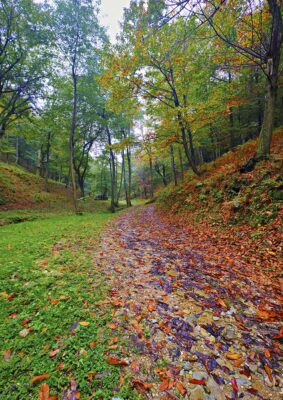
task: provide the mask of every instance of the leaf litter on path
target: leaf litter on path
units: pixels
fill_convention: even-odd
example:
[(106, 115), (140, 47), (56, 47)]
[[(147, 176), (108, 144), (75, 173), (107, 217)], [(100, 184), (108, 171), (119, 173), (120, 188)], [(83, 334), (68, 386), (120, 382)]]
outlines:
[[(181, 226), (173, 224), (152, 206), (132, 210), (119, 217), (114, 227), (108, 229), (95, 256), (112, 287), (109, 297), (113, 307), (112, 320), (109, 326), (115, 335), (115, 344), (106, 355), (110, 363), (122, 366), (132, 377), (132, 386), (148, 399), (156, 399), (196, 398), (205, 399), (281, 399), (283, 382), (280, 372), (282, 368), (280, 353), (282, 349), (282, 339), (279, 306), (276, 302), (278, 290), (266, 292), (266, 281), (261, 284), (254, 275), (254, 270), (248, 272), (245, 262), (235, 255), (234, 260), (209, 249), (199, 238), (190, 236)], [(121, 359), (119, 340), (122, 344), (125, 357)], [(271, 318), (264, 314), (258, 314), (261, 306)]]

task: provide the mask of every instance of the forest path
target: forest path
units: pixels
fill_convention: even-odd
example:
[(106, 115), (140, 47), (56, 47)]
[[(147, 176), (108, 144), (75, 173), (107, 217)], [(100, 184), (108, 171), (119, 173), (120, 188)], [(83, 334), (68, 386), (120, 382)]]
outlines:
[(113, 226), (105, 232), (96, 256), (111, 288), (109, 300), (113, 305), (113, 321), (109, 324), (114, 337), (109, 350), (110, 363), (126, 364), (121, 371), (121, 379), (130, 373), (134, 387), (148, 399), (174, 399), (181, 398), (196, 399), (281, 399), (282, 381), (279, 376), (280, 370), (279, 349), (282, 342), (282, 330), (279, 322), (259, 319), (258, 307), (263, 301), (278, 313), (277, 291), (266, 293), (266, 282), (259, 283), (252, 271), (246, 271), (239, 260), (217, 255), (215, 261), (205, 260), (209, 244), (201, 243), (182, 227), (175, 224), (170, 224), (166, 217), (152, 206), (133, 209), (121, 215)]

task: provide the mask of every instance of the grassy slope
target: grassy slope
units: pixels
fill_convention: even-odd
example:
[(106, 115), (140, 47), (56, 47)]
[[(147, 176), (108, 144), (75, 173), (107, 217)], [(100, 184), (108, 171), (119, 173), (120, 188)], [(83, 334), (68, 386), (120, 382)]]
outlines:
[(40, 177), (26, 171), (21, 167), (0, 162), (0, 210), (4, 211), (12, 209), (19, 209), (51, 207), (54, 208), (58, 207), (63, 202), (68, 204), (71, 206), (70, 192), (65, 189), (64, 185), (56, 183), (51, 181), (49, 184), (49, 188), (50, 192), (48, 193), (44, 191), (44, 180)]
[[(96, 268), (92, 252), (96, 245), (99, 235), (105, 224), (113, 216), (107, 212), (101, 211), (95, 214), (46, 216), (45, 220), (39, 220), (8, 225), (0, 228), (0, 279), (1, 283), (0, 298), (0, 332), (1, 346), (0, 375), (1, 397), (12, 399), (37, 399), (39, 387), (43, 382), (32, 384), (32, 378), (37, 375), (51, 374), (46, 381), (50, 387), (50, 394), (62, 397), (63, 389), (70, 387), (70, 379), (74, 378), (83, 399), (90, 398), (112, 398), (113, 388), (119, 386), (119, 367), (106, 364), (106, 353), (112, 335), (107, 325), (111, 317), (111, 310), (108, 306), (101, 308), (99, 302), (104, 300), (108, 290), (101, 274)], [(128, 398), (137, 398), (125, 388), (120, 393)], [(58, 353), (51, 358), (52, 351), (57, 349)], [(86, 326), (75, 324), (78, 322), (87, 322)]]
[[(113, 338), (107, 325), (111, 319), (111, 307), (109, 302), (104, 301), (108, 293), (108, 287), (93, 257), (100, 233), (113, 216), (108, 210), (108, 202), (99, 202), (88, 199), (80, 204), (81, 215), (73, 215), (70, 195), (63, 185), (50, 182), (50, 193), (43, 192), (44, 184), (43, 179), (27, 172), (21, 168), (1, 163), (0, 168), (0, 268), (0, 397), (11, 400), (22, 399), (37, 399), (40, 387), (45, 382), (50, 386), (50, 396), (60, 399), (69, 387), (72, 378), (78, 386), (77, 398), (88, 399), (112, 399), (115, 387), (123, 398), (134, 399), (139, 397), (127, 388), (127, 379), (120, 389), (120, 367), (106, 363), (107, 354)], [(33, 383), (32, 377), (49, 374), (45, 380)]]

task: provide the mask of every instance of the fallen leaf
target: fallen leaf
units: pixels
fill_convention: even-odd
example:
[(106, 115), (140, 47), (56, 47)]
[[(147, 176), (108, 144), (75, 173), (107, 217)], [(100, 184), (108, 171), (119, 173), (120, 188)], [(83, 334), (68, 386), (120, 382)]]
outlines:
[(128, 365), (128, 362), (124, 360), (122, 360), (115, 358), (109, 358), (108, 360), (107, 358), (107, 363), (114, 365), (124, 365), (122, 366)]
[(144, 394), (151, 389), (153, 385), (149, 383), (144, 382), (139, 380), (132, 380), (133, 384), (136, 389), (140, 394)]
[(186, 389), (181, 382), (177, 382), (176, 385), (176, 387), (180, 394), (183, 396), (187, 393), (187, 390)]
[(7, 349), (9, 350), (4, 351), (3, 356), (4, 359), (7, 363), (11, 358), (12, 354), (12, 350), (11, 349)]
[(35, 376), (32, 378), (32, 382), (33, 384), (41, 381), (44, 380), (48, 379), (50, 376), (50, 374), (41, 374), (43, 375)]
[(92, 349), (96, 347), (97, 343), (98, 342), (94, 341), (89, 343), (89, 347)]
[(24, 320), (23, 320), (20, 325), (23, 326), (27, 324), (32, 321), (32, 318), (28, 318)]
[(29, 334), (30, 330), (26, 328), (22, 330), (19, 332), (19, 334), (21, 337), (25, 337)]
[(107, 326), (111, 329), (117, 329), (118, 326), (117, 325), (113, 323), (109, 323)]
[(206, 383), (204, 379), (198, 380), (200, 379), (191, 379), (190, 378), (189, 383), (197, 385), (206, 385)]
[(80, 323), (79, 321), (79, 325), (84, 326), (85, 327), (90, 325), (90, 322), (85, 321), (81, 321)]
[(239, 359), (234, 361), (233, 365), (236, 367), (237, 367), (241, 366), (244, 362), (245, 361), (241, 358)]
[(39, 399), (40, 400), (49, 400), (49, 388), (48, 384), (44, 383), (40, 388), (38, 395)]
[(156, 307), (152, 304), (149, 304), (147, 307), (148, 310), (152, 312), (152, 311), (156, 311)]
[(271, 383), (273, 382), (273, 378), (270, 367), (269, 366), (265, 364), (264, 367), (264, 369)]
[(54, 350), (49, 353), (49, 357), (54, 358), (60, 351), (60, 349), (56, 349)]
[(231, 380), (233, 391), (237, 393), (239, 389), (238, 388), (237, 380), (233, 377)]
[(225, 355), (227, 359), (232, 360), (237, 360), (241, 358), (242, 356), (241, 354), (237, 353), (228, 353)]

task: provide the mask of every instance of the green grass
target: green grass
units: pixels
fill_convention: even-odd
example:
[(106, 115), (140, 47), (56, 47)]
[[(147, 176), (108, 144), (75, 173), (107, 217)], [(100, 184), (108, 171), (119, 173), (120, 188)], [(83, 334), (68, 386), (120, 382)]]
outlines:
[[(69, 388), (71, 378), (75, 379), (82, 399), (110, 399), (114, 397), (132, 399), (139, 398), (125, 386), (113, 396), (113, 389), (119, 386), (120, 368), (106, 363), (106, 354), (112, 334), (106, 324), (111, 320), (111, 307), (96, 305), (107, 296), (108, 290), (102, 274), (96, 266), (93, 257), (93, 250), (105, 225), (113, 216), (105, 211), (101, 210), (95, 214), (87, 213), (79, 215), (42, 214), (42, 218), (27, 222), (0, 227), (0, 339), (1, 343), (0, 374), (1, 399), (17, 400), (38, 398), (39, 387), (43, 382), (32, 384), (32, 378), (37, 375), (51, 374), (45, 381), (50, 386), (50, 395), (57, 395), (60, 400), (65, 390)], [(71, 332), (71, 327), (82, 321), (90, 322), (88, 326), (77, 325)], [(59, 348), (59, 353), (52, 358), (50, 352)], [(28, 328), (28, 335), (24, 337), (19, 333)], [(98, 342), (94, 348), (89, 347), (91, 342)], [(26, 319), (31, 320), (24, 325)]]

